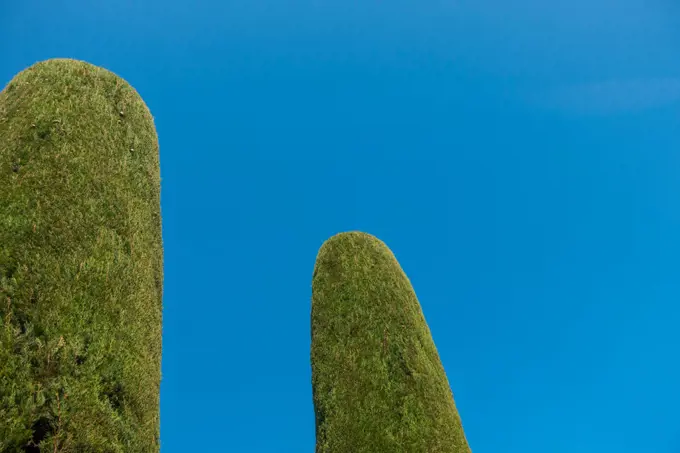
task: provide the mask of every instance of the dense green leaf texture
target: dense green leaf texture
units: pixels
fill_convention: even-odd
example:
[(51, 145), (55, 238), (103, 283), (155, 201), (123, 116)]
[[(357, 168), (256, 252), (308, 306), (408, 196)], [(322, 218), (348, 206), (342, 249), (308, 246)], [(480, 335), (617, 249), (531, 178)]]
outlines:
[(160, 205), (159, 149), (153, 118), (137, 92), (115, 74), (83, 62), (68, 60), (50, 60), (36, 64), (17, 75), (0, 94), (0, 452), (158, 452), (163, 274)]
[(371, 235), (350, 231), (331, 237), (320, 249), (315, 266), (312, 289), (312, 344), (311, 351), (313, 394), (316, 417), (316, 453), (466, 453), (470, 452), (447, 379), (417, 298), (407, 277), (386, 245)]

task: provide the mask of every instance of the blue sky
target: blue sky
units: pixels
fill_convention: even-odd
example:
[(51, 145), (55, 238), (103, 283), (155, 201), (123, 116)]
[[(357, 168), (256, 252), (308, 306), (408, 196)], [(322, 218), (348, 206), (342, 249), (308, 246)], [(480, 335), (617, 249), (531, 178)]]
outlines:
[(309, 355), (311, 278), (316, 253), (325, 239), (340, 231), (361, 230), (377, 235), (392, 248), (415, 287), (452, 386), (470, 445), (475, 453), (680, 452), (679, 392), (680, 303), (680, 5), (670, 0), (574, 0), (561, 6), (538, 0), (494, 1), (222, 1), (6, 1), (0, 3), (0, 80), (4, 86), (14, 74), (37, 61), (58, 56), (85, 60), (119, 73), (140, 92), (155, 117), (161, 148), (162, 202), (165, 274), (161, 419), (162, 453), (209, 450), (240, 453), (313, 452), (315, 443)]

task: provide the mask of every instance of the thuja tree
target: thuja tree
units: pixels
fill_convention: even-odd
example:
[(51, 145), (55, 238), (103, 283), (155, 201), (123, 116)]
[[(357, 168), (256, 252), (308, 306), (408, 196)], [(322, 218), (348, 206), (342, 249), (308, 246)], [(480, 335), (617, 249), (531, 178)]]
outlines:
[(161, 356), (162, 282), (159, 152), (153, 118), (137, 92), (116, 74), (83, 62), (59, 59), (40, 62), (18, 74), (0, 94), (0, 452), (151, 452), (159, 450), (159, 397)]
[(369, 234), (350, 232), (336, 235), (325, 242), (318, 253), (313, 276), (311, 325), (312, 331), (312, 345), (311, 350), (313, 397), (316, 416), (316, 453), (470, 453), (447, 378), (412, 286), (392, 253), (384, 243)]

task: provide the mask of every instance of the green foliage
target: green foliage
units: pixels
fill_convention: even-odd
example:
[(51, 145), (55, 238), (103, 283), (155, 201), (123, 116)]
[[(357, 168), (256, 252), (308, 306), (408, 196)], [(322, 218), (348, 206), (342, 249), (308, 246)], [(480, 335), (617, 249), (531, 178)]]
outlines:
[[(118, 453), (159, 452), (159, 415), (163, 266), (158, 143), (152, 116), (136, 91), (114, 73), (75, 60), (47, 60), (20, 72), (0, 94), (0, 339), (0, 452)], [(311, 359), (318, 453), (470, 453), (446, 376), (411, 284), (387, 246), (370, 235), (353, 232), (333, 236), (320, 248), (313, 276)]]
[(329, 239), (320, 249), (314, 269), (311, 324), (312, 332), (311, 352), (313, 395), (316, 417), (317, 453), (470, 453), (469, 449), (446, 376), (418, 301), (410, 283), (394, 256), (384, 243), (366, 233), (351, 232), (337, 235)]
[(158, 452), (163, 260), (161, 235), (159, 159), (157, 137), (151, 114), (135, 90), (115, 74), (83, 62), (68, 60), (47, 60), (20, 72), (0, 94), (0, 292), (0, 452)]

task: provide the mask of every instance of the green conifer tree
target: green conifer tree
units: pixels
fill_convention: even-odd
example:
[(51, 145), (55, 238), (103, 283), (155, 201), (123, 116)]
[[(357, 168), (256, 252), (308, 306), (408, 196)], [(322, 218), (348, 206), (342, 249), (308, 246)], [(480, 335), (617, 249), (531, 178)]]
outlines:
[(383, 242), (368, 234), (350, 232), (336, 235), (325, 242), (318, 253), (313, 276), (311, 321), (312, 337), (311, 353), (313, 396), (316, 418), (316, 453), (466, 453), (470, 452), (446, 376), (418, 301), (409, 281), (392, 253)]
[(159, 393), (160, 385), (163, 261), (161, 232), (159, 150), (153, 118), (137, 92), (117, 75), (87, 63), (62, 58), (38, 63), (18, 74), (0, 94), (0, 452), (21, 452), (157, 452), (159, 448)]

